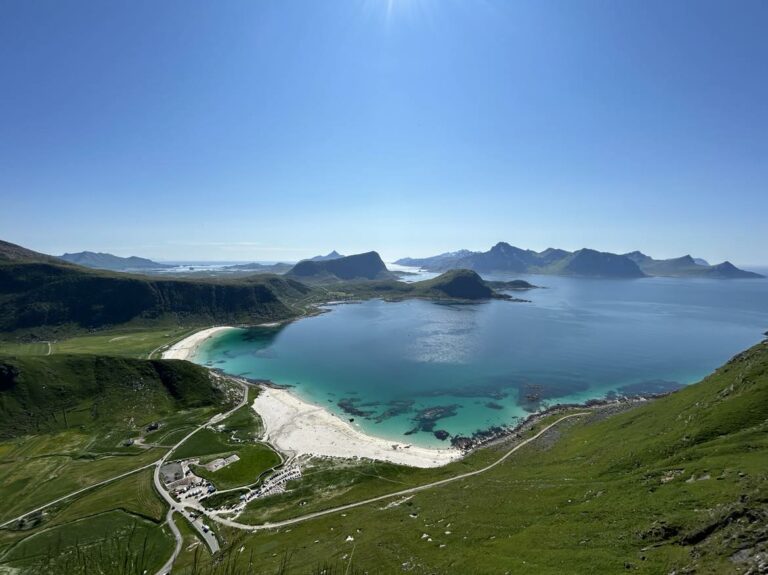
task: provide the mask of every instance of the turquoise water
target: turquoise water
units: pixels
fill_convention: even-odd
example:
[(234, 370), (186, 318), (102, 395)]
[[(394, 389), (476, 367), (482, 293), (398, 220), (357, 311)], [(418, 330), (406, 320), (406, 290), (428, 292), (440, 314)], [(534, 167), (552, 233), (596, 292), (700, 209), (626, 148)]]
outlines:
[(194, 361), (220, 368), (227, 372), (295, 387), (291, 390), (308, 401), (324, 406), (370, 434), (427, 446), (448, 445), (433, 433), (442, 429), (452, 435), (468, 435), (491, 426), (510, 424), (536, 410), (557, 402), (579, 402), (616, 393), (646, 393), (671, 389), (697, 381), (736, 353), (758, 342), (768, 327), (768, 280), (711, 281), (652, 278), (637, 280), (598, 280), (529, 276), (524, 279), (545, 287), (525, 294), (531, 303), (497, 301), (468, 305), (412, 301), (393, 303), (377, 301), (329, 307), (330, 312), (277, 327), (230, 331), (205, 342)]

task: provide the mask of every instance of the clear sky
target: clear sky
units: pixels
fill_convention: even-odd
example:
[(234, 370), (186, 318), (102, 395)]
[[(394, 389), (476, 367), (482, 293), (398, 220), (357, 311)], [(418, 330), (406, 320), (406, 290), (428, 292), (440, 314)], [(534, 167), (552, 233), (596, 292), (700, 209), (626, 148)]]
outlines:
[(687, 254), (743, 264), (768, 264), (768, 1), (607, 1), (309, 0), (147, 1), (3, 0), (0, 7), (0, 238), (48, 253), (89, 250), (166, 259), (293, 260), (337, 249), (345, 254), (376, 249), (387, 259), (465, 248), (484, 249), (501, 240), (529, 249), (590, 247), (615, 252), (639, 249), (660, 258)]

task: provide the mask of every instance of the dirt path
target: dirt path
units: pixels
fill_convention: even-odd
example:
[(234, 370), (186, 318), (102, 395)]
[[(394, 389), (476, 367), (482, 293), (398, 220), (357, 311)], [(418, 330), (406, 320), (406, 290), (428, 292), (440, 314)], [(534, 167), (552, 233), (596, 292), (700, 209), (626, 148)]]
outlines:
[(128, 476), (157, 464), (157, 462), (153, 462), (148, 464), (103, 481), (78, 490), (56, 499), (12, 519), (8, 520), (0, 525), (0, 528), (4, 527), (29, 515), (43, 510), (55, 504), (80, 494), (87, 491), (104, 485)]

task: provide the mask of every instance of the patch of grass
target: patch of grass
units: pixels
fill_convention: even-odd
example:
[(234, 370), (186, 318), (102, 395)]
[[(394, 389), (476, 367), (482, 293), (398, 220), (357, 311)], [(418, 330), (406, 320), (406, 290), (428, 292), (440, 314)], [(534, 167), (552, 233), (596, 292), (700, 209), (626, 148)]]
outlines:
[(127, 329), (111, 330), (107, 332), (77, 336), (56, 342), (54, 346), (54, 353), (85, 353), (103, 355), (115, 355), (142, 358), (148, 358), (151, 352), (180, 340), (195, 332), (199, 328), (179, 327), (175, 328), (157, 329)]
[(4, 341), (0, 340), (0, 354), (7, 355), (48, 355), (50, 349), (50, 353), (53, 353), (53, 344), (37, 341), (28, 343), (12, 341)]
[(205, 478), (215, 485), (217, 489), (227, 489), (254, 484), (263, 472), (279, 464), (281, 460), (277, 453), (267, 445), (257, 444), (244, 445), (240, 444), (234, 451), (241, 459), (216, 471), (209, 471), (201, 466), (196, 466), (194, 470), (195, 474)]
[(156, 430), (144, 433), (143, 438), (146, 443), (155, 443), (165, 445), (173, 445), (181, 439), (188, 433), (209, 419), (212, 415), (224, 409), (216, 406), (209, 408), (202, 408), (191, 410), (183, 410), (163, 417), (156, 421), (160, 423), (160, 427)]
[(223, 431), (227, 433), (232, 434), (242, 440), (252, 440), (261, 437), (264, 431), (263, 423), (261, 417), (252, 409), (252, 404), (259, 392), (258, 388), (249, 385), (248, 390), (248, 401), (245, 405), (233, 413), (221, 423)]
[(153, 482), (153, 470), (150, 468), (86, 493), (73, 500), (58, 505), (59, 511), (48, 514), (52, 516), (46, 524), (47, 527), (64, 524), (82, 518), (118, 509), (147, 518), (158, 523), (164, 520), (167, 506), (154, 491)]
[(46, 357), (25, 356), (0, 358), (0, 438), (73, 429), (88, 431), (106, 429), (133, 432), (150, 422), (181, 409), (222, 405), (225, 395), (214, 386), (209, 371), (188, 362), (173, 360), (153, 360), (147, 361), (107, 356), (81, 355), (55, 355)]
[(481, 450), (462, 460), (439, 468), (429, 469), (417, 469), (384, 462), (318, 461), (304, 467), (302, 477), (287, 484), (287, 491), (283, 494), (252, 500), (238, 520), (242, 522), (255, 524), (282, 520), (371, 498), (462, 474), (482, 467), (496, 457), (487, 450)]
[(0, 339), (0, 355), (43, 355), (54, 354), (87, 354), (121, 356), (137, 358), (148, 358), (150, 353), (168, 346), (197, 331), (198, 327), (173, 327), (141, 328), (121, 327), (121, 328), (99, 331), (95, 333), (84, 333), (49, 342), (42, 341), (21, 341), (17, 339)]
[(141, 450), (132, 455), (114, 456), (96, 458), (80, 457), (80, 449), (87, 447), (88, 437), (80, 437), (76, 442), (69, 434), (64, 434), (62, 439), (71, 443), (60, 445), (58, 435), (40, 436), (14, 442), (16, 448), (7, 454), (0, 466), (0, 499), (3, 503), (0, 507), (0, 520), (7, 520), (65, 495), (150, 463), (161, 457), (163, 450)]
[(232, 448), (225, 435), (208, 428), (204, 428), (197, 432), (171, 454), (170, 459), (186, 459), (211, 455), (215, 455), (228, 453)]
[(34, 573), (140, 573), (146, 570), (157, 570), (173, 551), (173, 538), (157, 524), (144, 518), (120, 511), (111, 511), (32, 534), (15, 544), (2, 558), (2, 564)]

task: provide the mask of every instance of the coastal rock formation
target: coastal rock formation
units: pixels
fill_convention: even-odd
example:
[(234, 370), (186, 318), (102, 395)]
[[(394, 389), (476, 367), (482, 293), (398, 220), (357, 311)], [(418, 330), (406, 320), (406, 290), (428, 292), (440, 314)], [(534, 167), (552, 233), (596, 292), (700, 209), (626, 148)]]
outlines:
[(466, 299), (489, 299), (494, 297), (494, 292), (475, 271), (468, 270), (452, 270), (424, 283), (424, 287), (430, 291), (438, 294), (442, 294), (451, 298)]

